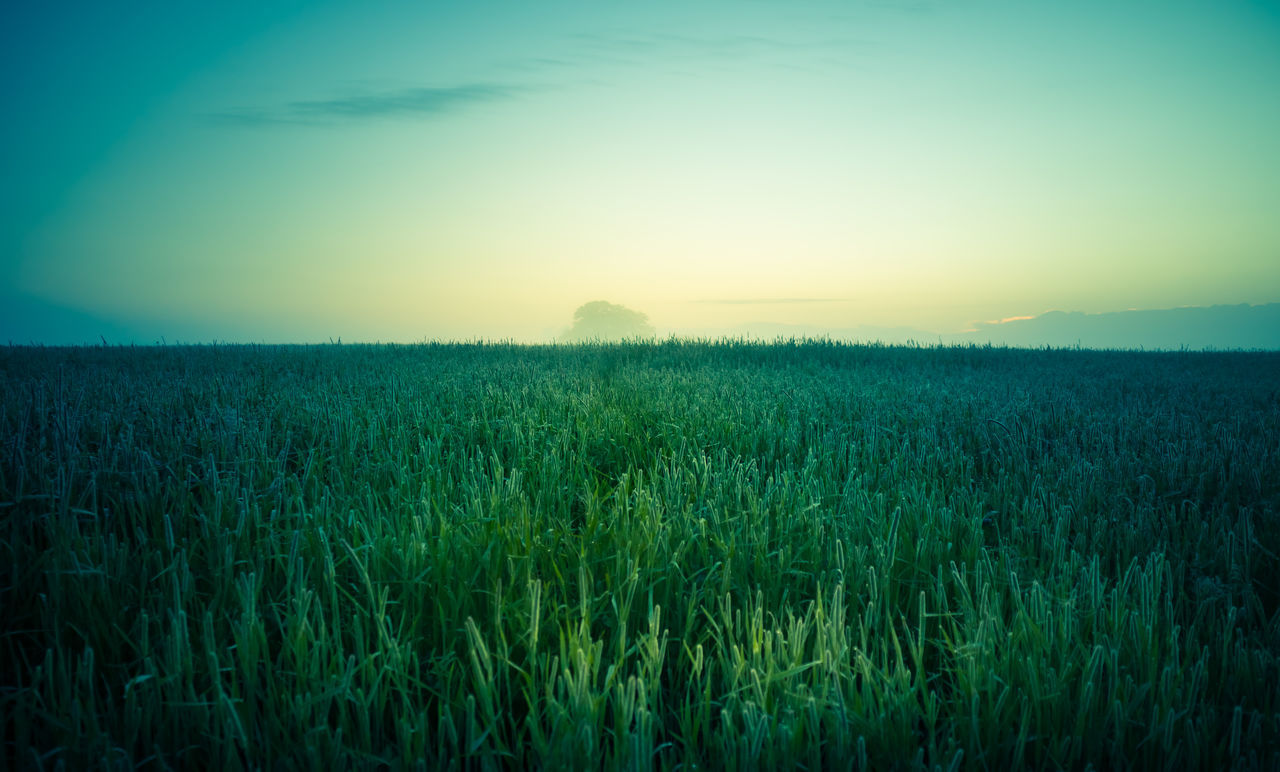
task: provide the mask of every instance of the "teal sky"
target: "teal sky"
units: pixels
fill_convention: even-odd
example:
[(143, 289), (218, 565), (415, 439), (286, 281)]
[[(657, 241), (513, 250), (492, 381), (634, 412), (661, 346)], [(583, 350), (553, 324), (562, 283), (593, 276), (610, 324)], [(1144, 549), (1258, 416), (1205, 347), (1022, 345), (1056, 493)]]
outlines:
[(954, 333), (980, 322), (1061, 310), (1092, 312), (1280, 301), (1280, 4), (1259, 2), (895, 2), (412, 3), (223, 3), (195, 9), (169, 3), (31, 5), (0, 11), (0, 78), (3, 82), (0, 297), (19, 336), (56, 344), (70, 337), (289, 342), (482, 337), (540, 341), (561, 332), (580, 303), (601, 298), (645, 311), (659, 331), (708, 331), (756, 321), (838, 328), (880, 324)]

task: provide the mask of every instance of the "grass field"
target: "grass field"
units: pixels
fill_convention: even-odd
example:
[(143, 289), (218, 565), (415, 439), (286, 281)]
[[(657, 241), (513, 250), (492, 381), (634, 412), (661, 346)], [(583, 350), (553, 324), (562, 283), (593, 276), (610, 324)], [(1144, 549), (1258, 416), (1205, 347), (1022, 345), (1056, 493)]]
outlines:
[(1103, 352), (674, 341), (554, 347), (486, 345), (0, 349), (0, 578), (3, 762), (9, 768), (760, 768), (1280, 768), (1280, 354)]

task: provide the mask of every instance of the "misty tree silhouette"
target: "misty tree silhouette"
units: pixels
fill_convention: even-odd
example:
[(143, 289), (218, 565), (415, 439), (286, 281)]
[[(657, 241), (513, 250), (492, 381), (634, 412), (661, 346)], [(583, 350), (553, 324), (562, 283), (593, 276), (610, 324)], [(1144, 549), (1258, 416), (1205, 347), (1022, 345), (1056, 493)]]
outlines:
[(592, 301), (581, 306), (575, 311), (573, 325), (563, 336), (566, 341), (611, 340), (620, 340), (626, 338), (651, 337), (655, 335), (654, 328), (650, 325), (646, 314), (615, 304), (604, 301)]

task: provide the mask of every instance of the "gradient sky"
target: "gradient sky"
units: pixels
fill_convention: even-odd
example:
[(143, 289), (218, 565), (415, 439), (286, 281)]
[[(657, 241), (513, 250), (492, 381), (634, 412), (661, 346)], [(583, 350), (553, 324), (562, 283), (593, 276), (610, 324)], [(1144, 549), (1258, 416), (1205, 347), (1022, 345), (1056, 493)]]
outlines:
[(1273, 2), (1094, 1), (505, 3), (351, 2), (216, 3), (195, 10), (170, 2), (8, 5), (0, 14), (0, 74), (6, 102), (0, 129), (0, 301), (46, 304), (145, 338), (284, 342), (469, 338), (545, 339), (566, 328), (577, 305), (600, 298), (647, 312), (658, 331), (718, 329), (753, 320), (826, 326), (901, 325), (952, 333), (979, 321), (1044, 313), (1280, 301), (1280, 6)]

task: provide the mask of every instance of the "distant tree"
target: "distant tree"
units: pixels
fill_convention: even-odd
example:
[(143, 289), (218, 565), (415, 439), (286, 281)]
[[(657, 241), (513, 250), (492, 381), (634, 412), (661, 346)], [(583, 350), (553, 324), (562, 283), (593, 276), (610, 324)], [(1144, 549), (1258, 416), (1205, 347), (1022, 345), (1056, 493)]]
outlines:
[(650, 325), (646, 314), (615, 304), (604, 301), (592, 301), (581, 306), (575, 311), (573, 325), (563, 336), (566, 341), (619, 340), (626, 338), (651, 337), (655, 335), (654, 328)]

